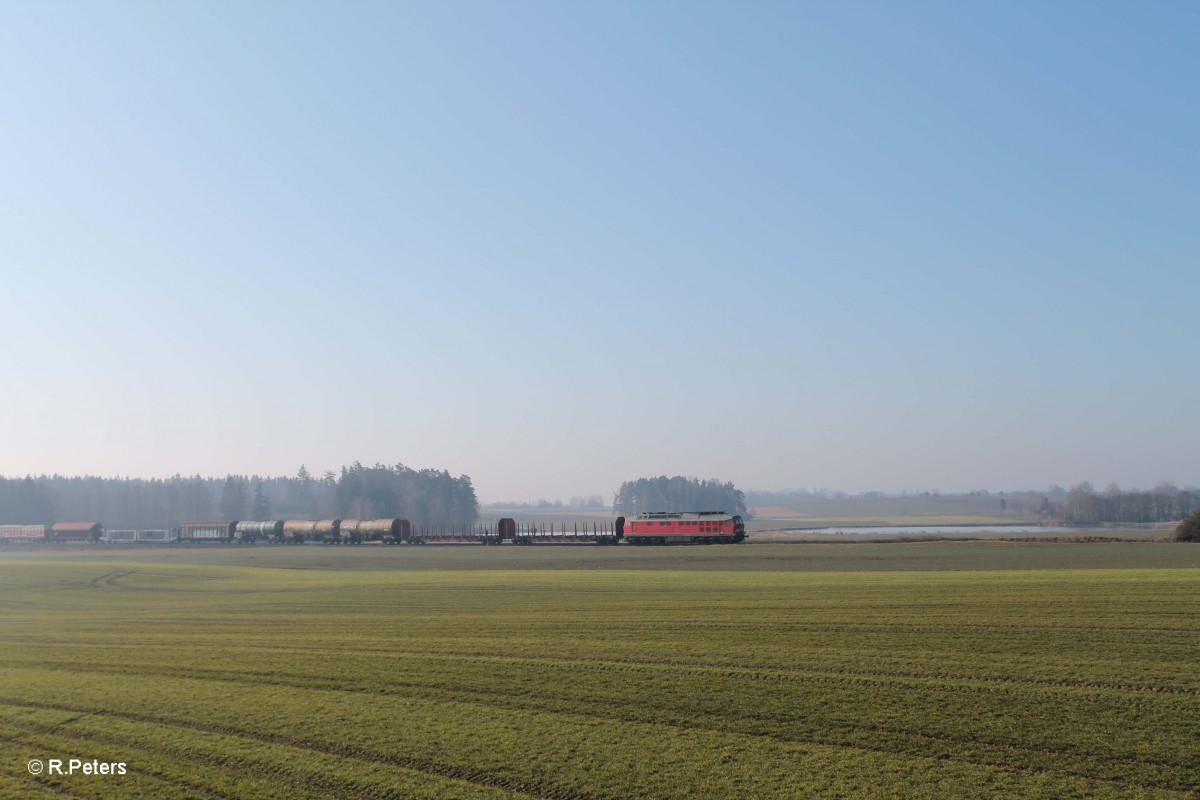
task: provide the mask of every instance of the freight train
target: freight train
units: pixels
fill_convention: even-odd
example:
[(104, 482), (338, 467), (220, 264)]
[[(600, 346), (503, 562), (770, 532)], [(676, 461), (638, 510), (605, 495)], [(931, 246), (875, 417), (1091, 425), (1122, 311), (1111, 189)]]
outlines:
[(347, 520), (320, 520), (226, 521), (186, 522), (176, 527), (164, 529), (107, 529), (99, 523), (57, 523), (50, 525), (0, 525), (0, 543), (10, 542), (180, 543), (185, 542), (252, 543), (261, 541), (274, 543), (295, 542), (358, 543), (376, 541), (392, 544), (404, 542), (420, 543), (407, 519)]
[(50, 525), (0, 525), (0, 542), (91, 542), (100, 541), (105, 529), (98, 523), (55, 523)]
[(408, 519), (229, 521), (187, 522), (168, 529), (107, 529), (99, 523), (56, 523), (49, 525), (0, 525), (0, 544), (61, 542), (125, 544), (228, 543), (297, 543), (358, 544), (369, 542), (400, 544), (450, 543), (511, 544), (571, 543), (659, 545), (683, 543), (697, 544), (738, 543), (746, 538), (742, 517), (721, 512), (652, 512), (640, 514), (632, 521), (619, 516), (614, 522), (564, 523), (519, 523), (511, 518), (502, 518), (494, 524), (451, 526), (415, 526)]

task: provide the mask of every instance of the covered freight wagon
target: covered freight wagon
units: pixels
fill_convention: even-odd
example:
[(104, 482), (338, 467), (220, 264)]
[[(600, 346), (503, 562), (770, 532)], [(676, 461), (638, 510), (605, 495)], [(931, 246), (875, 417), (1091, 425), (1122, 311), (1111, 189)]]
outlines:
[(193, 522), (183, 523), (179, 529), (179, 540), (184, 542), (193, 541), (201, 541), (224, 542), (232, 541), (234, 537), (237, 521), (211, 521), (209, 522)]
[(102, 536), (102, 541), (109, 543), (162, 543), (178, 541), (178, 529), (170, 529), (123, 529), (119, 530), (107, 529)]
[(175, 528), (167, 529), (143, 529), (136, 532), (138, 542), (155, 542), (162, 543), (179, 541), (179, 529)]
[(100, 523), (84, 522), (75, 523), (55, 523), (50, 525), (46, 533), (46, 540), (56, 542), (99, 542), (105, 530)]
[(46, 525), (0, 525), (0, 543), (11, 542), (20, 542), (43, 541), (45, 537)]

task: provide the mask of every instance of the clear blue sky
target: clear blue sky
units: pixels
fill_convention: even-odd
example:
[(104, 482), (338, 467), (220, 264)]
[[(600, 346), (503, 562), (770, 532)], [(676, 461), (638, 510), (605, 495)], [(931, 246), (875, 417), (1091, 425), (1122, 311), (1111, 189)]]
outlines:
[(203, 474), (317, 472), (359, 459), (469, 473), (484, 501), (609, 493), (623, 480), (660, 473), (720, 477), (744, 488), (1009, 489), (1073, 483), (1200, 484), (1200, 5), (1195, 3), (206, 2), (0, 2), (0, 375), (0, 473)]

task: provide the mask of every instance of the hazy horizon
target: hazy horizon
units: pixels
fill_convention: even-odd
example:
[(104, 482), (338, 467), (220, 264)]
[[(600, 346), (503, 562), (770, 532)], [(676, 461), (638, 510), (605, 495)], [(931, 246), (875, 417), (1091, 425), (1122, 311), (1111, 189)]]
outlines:
[[(1121, 485), (1113, 481), (1096, 482), (1085, 478), (1069, 484), (1052, 482), (1043, 487), (975, 487), (968, 489), (947, 490), (940, 487), (911, 487), (893, 490), (874, 488), (851, 490), (838, 487), (765, 487), (734, 485), (747, 495), (778, 495), (807, 493), (814, 498), (828, 498), (841, 495), (851, 499), (874, 494), (895, 498), (929, 495), (950, 497), (983, 494), (997, 497), (1005, 495), (1053, 494), (1057, 491), (1065, 492), (1077, 485), (1090, 484), (1097, 494), (1109, 493), (1113, 485), (1122, 492), (1153, 491), (1165, 487), (1175, 490), (1200, 491), (1195, 485), (1164, 479), (1148, 485)], [(230, 476), (268, 480), (295, 477), (296, 471), (288, 473), (251, 473), (243, 471), (213, 475), (191, 472), (180, 472), (169, 475), (118, 475), (46, 473), (30, 474), (0, 474), (3, 479), (37, 478), (50, 476), (71, 479), (131, 480), (168, 480), (178, 477), (186, 479), (198, 477), (203, 480), (219, 482)], [(493, 498), (480, 495), (479, 505), (498, 507), (545, 503), (569, 505), (573, 500), (590, 500), (597, 497), (601, 498), (605, 508), (611, 507), (612, 496), (620, 486), (605, 490), (592, 490), (568, 496), (542, 496)], [(339, 475), (341, 466), (329, 469), (313, 470), (302, 464), (312, 478), (319, 478), (328, 472)], [(435, 468), (430, 465), (404, 465), (417, 470)], [(721, 477), (688, 475), (682, 477), (708, 479)], [(660, 477), (655, 475), (634, 476), (629, 479)], [(459, 474), (449, 471), (453, 478)]]
[(1198, 400), (1200, 155), (1200, 6), (1168, 3), (944, 4), (385, 3), (212, 4), (7, 4), (0, 9), (0, 70), (8, 79), (0, 137), (0, 314), (8, 334), (0, 365), (11, 386), (0, 398), (0, 474), (206, 475), (318, 473), (358, 460), (469, 474), (482, 502), (571, 498), (648, 475), (712, 476), (744, 488), (828, 486), (852, 492), (1008, 490), (1012, 487), (1200, 485)]

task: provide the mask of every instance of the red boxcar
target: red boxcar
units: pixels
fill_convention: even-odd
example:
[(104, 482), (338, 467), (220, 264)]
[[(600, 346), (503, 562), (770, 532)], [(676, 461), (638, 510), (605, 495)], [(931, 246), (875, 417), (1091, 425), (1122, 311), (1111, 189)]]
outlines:
[(744, 523), (740, 515), (732, 515), (722, 511), (706, 512), (646, 512), (625, 523), (624, 537), (630, 544), (717, 543), (735, 543), (743, 541), (745, 537)]

